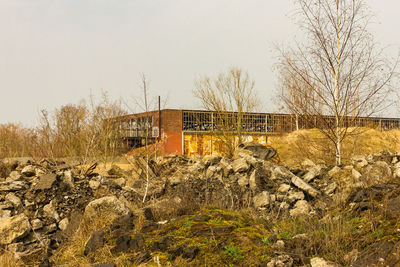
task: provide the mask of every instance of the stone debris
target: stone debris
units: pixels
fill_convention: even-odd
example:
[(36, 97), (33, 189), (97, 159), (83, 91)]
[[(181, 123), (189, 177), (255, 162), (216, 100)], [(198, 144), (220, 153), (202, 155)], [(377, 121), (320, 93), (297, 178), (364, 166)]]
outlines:
[(317, 257), (315, 257), (311, 259), (310, 262), (311, 267), (339, 267), (341, 266), (337, 264), (329, 261), (326, 261), (325, 259)]
[[(213, 155), (202, 158), (188, 158), (180, 156), (161, 157), (149, 166), (151, 177), (148, 187), (148, 206), (143, 207), (142, 202), (146, 186), (145, 179), (130, 180), (125, 171), (114, 165), (103, 175), (94, 172), (94, 167), (88, 172), (62, 162), (47, 160), (36, 162), (31, 159), (4, 159), (1, 163), (11, 167), (3, 174), (0, 183), (0, 244), (18, 250), (18, 257), (42, 250), (54, 250), (78, 229), (82, 218), (107, 218), (116, 233), (115, 240), (119, 240), (117, 251), (134, 247), (143, 247), (141, 242), (120, 237), (128, 234), (132, 227), (129, 223), (134, 215), (128, 203), (140, 204), (143, 209), (149, 208), (145, 216), (153, 218), (142, 225), (142, 234), (162, 227), (153, 220), (165, 221), (165, 217), (155, 219), (155, 215), (174, 208), (179, 216), (189, 213), (183, 207), (188, 201), (193, 205), (215, 205), (220, 207), (240, 209), (252, 207), (261, 216), (268, 217), (270, 213), (283, 217), (312, 216), (318, 211), (322, 211), (337, 199), (348, 199), (350, 209), (366, 209), (373, 204), (363, 201), (378, 195), (385, 195), (394, 188), (380, 186), (400, 177), (400, 168), (399, 155), (383, 153), (366, 157), (352, 157), (352, 165), (338, 167), (319, 165), (306, 160), (299, 169), (292, 169), (264, 160), (272, 152), (243, 148), (237, 150), (233, 159)], [(214, 235), (227, 235), (235, 229), (217, 226), (211, 230), (201, 220), (190, 228), (193, 234)], [(272, 259), (266, 266), (293, 266), (293, 259), (284, 254)], [(388, 215), (394, 218), (399, 216), (400, 199), (393, 197), (387, 201)], [(100, 232), (87, 241), (85, 252), (88, 254), (102, 246)], [(175, 254), (190, 259), (196, 257), (198, 250), (193, 247), (181, 247)], [(136, 263), (147, 261), (151, 255), (144, 251), (138, 250), (139, 254), (132, 261)], [(320, 265), (323, 259), (313, 258), (310, 266), (338, 266), (336, 265)], [(50, 249), (42, 244), (52, 244)], [(282, 243), (273, 241), (281, 248)], [(350, 194), (355, 188), (357, 193)]]
[(289, 211), (291, 216), (294, 217), (300, 216), (303, 215), (308, 215), (310, 212), (311, 208), (307, 201), (303, 200), (298, 200), (294, 206), (294, 208)]
[(293, 176), (291, 179), (292, 184), (293, 184), (298, 188), (309, 194), (310, 196), (315, 197), (320, 194), (320, 192), (311, 186), (300, 178), (296, 176)]
[(270, 196), (269, 192), (265, 191), (262, 192), (254, 197), (253, 200), (253, 204), (255, 208), (258, 208), (268, 206), (270, 203)]
[(6, 218), (0, 220), (0, 244), (7, 245), (19, 240), (28, 234), (31, 229), (31, 225), (30, 225), (28, 217), (25, 214), (21, 213), (21, 214)]

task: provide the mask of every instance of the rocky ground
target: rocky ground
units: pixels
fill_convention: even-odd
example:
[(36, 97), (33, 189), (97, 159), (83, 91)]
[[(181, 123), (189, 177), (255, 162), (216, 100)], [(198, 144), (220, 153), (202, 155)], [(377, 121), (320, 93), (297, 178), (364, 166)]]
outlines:
[(150, 180), (146, 202), (142, 203), (146, 187), (145, 178), (131, 179), (136, 175), (112, 165), (105, 174), (94, 173), (93, 168), (78, 168), (66, 163), (49, 160), (35, 161), (31, 159), (3, 159), (0, 165), (0, 246), (3, 253), (1, 260), (11, 266), (159, 266), (337, 266), (399, 266), (400, 262), (400, 183), (400, 154), (383, 152), (377, 155), (352, 157), (352, 165), (335, 167), (315, 164), (309, 160), (304, 161), (299, 169), (291, 169), (263, 159), (259, 152), (239, 149), (232, 160), (216, 156), (207, 156), (203, 158), (189, 158), (177, 156), (161, 157), (150, 162)]

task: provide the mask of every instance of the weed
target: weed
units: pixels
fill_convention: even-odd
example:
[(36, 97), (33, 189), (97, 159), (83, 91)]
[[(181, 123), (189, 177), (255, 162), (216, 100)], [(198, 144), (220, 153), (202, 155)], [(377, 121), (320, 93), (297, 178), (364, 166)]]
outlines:
[(260, 240), (264, 243), (262, 244), (269, 245), (270, 245), (270, 242), (269, 237), (264, 237)]
[(188, 227), (192, 225), (192, 222), (188, 221), (183, 224), (184, 227)]
[(372, 234), (372, 238), (375, 240), (383, 236), (384, 234), (384, 230), (382, 229), (379, 229), (375, 230)]
[(290, 239), (290, 235), (291, 236), (289, 232), (287, 231), (285, 231), (281, 233), (280, 232), (279, 237), (282, 239), (287, 239), (285, 240)]
[(238, 260), (243, 259), (242, 250), (239, 249), (235, 244), (231, 243), (230, 244), (224, 247), (224, 254), (232, 258), (233, 261), (237, 261)]

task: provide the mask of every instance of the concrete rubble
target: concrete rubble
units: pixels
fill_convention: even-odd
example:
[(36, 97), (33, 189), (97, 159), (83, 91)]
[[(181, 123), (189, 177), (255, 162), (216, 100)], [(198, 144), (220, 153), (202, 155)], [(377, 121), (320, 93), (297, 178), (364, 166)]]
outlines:
[[(243, 208), (251, 207), (262, 216), (268, 218), (269, 214), (277, 214), (282, 217), (310, 216), (317, 209), (326, 209), (339, 195), (342, 199), (349, 196), (352, 189), (386, 182), (391, 179), (400, 177), (400, 167), (398, 154), (373, 155), (366, 157), (354, 157), (350, 166), (334, 166), (316, 165), (308, 159), (300, 168), (292, 169), (261, 159), (269, 155), (258, 151), (259, 156), (255, 156), (252, 151), (244, 153), (243, 149), (231, 159), (211, 155), (203, 158), (188, 158), (180, 156), (168, 156), (152, 162), (151, 169), (152, 176), (149, 184), (147, 196), (149, 208), (154, 212), (161, 210), (164, 205), (180, 207), (185, 201), (195, 205), (212, 204), (225, 208)], [(79, 225), (78, 217), (89, 217), (108, 216), (109, 220), (132, 216), (134, 212), (127, 206), (128, 202), (141, 203), (145, 188), (145, 179), (130, 181), (129, 176), (116, 169), (109, 170), (112, 174), (103, 176), (93, 172), (87, 173), (65, 163), (48, 160), (37, 162), (31, 159), (3, 159), (0, 164), (7, 174), (0, 179), (0, 246), (9, 250), (18, 247), (14, 253), (16, 257), (28, 257), (39, 250), (43, 251), (44, 258), (51, 254), (45, 244), (52, 244), (51, 250), (56, 250), (68, 237), (62, 233), (72, 233)], [(271, 260), (268, 266), (292, 266), (293, 261), (290, 257), (280, 256)], [(311, 266), (335, 266), (323, 263), (323, 259), (312, 259)], [(87, 253), (98, 247), (101, 242), (100, 233), (95, 245), (89, 244)], [(315, 204), (325, 200), (325, 207)], [(147, 225), (151, 228), (158, 225)], [(176, 211), (180, 214), (185, 211)]]

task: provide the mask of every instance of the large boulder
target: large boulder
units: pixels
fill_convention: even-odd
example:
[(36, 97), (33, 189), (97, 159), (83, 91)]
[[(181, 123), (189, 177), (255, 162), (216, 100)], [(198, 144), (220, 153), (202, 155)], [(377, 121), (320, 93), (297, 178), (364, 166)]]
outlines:
[(244, 153), (250, 154), (254, 157), (262, 160), (267, 159), (273, 158), (276, 154), (276, 150), (270, 147), (267, 147), (261, 144), (253, 142), (250, 143), (240, 144), (236, 150), (235, 149), (235, 154)]
[(132, 212), (125, 204), (125, 203), (120, 200), (114, 196), (106, 196), (108, 197), (103, 197), (92, 201), (87, 205), (85, 209), (84, 216), (88, 218), (107, 218), (110, 222), (117, 218), (119, 218), (127, 216), (131, 216)]
[(373, 164), (367, 166), (365, 172), (361, 178), (365, 186), (373, 186), (373, 185), (386, 183), (392, 180), (392, 172), (390, 167), (389, 164), (384, 161), (378, 161)]
[(43, 190), (51, 188), (55, 181), (56, 181), (57, 177), (57, 175), (53, 173), (49, 173), (41, 176), (39, 182), (36, 184), (35, 189), (38, 190)]
[(11, 217), (0, 220), (0, 244), (5, 245), (10, 244), (25, 236), (30, 232), (31, 228), (28, 217), (25, 214), (21, 213), (21, 214)]

